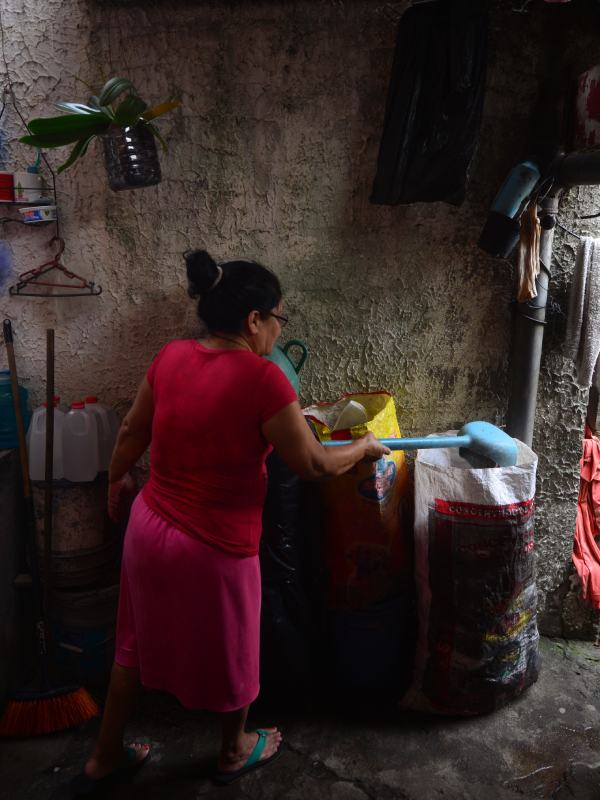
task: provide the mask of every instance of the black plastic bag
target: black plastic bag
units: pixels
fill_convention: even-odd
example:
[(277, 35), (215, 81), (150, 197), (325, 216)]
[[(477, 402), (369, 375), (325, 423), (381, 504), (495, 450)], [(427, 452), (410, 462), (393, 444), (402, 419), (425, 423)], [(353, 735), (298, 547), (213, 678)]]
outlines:
[(313, 676), (312, 664), (313, 644), (316, 634), (312, 607), (307, 590), (305, 576), (306, 544), (300, 512), (302, 489), (301, 482), (276, 453), (272, 453), (267, 460), (269, 483), (263, 516), (263, 531), (260, 549), (262, 585), (261, 636), (261, 687), (268, 696), (282, 698), (288, 705), (295, 699), (300, 702), (311, 688)]
[(371, 198), (372, 203), (393, 205), (402, 203), (444, 201), (458, 206), (464, 201), (468, 167), (473, 154), (480, 124), (484, 96), (487, 52), (487, 19), (486, 2), (476, 3), (460, 0), (437, 0), (410, 8), (400, 20), (376, 175)]

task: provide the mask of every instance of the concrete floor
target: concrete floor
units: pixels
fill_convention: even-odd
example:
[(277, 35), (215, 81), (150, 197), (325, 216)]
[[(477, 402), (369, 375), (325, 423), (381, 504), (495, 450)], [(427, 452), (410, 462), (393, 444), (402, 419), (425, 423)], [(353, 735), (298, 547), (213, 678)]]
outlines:
[[(514, 704), (486, 717), (456, 720), (396, 712), (394, 707), (370, 716), (350, 708), (347, 715), (310, 711), (274, 718), (255, 713), (254, 723), (278, 723), (285, 733), (286, 751), (278, 761), (227, 788), (214, 787), (210, 779), (217, 738), (217, 721), (214, 716), (184, 712), (170, 697), (148, 692), (129, 728), (130, 738), (152, 745), (152, 760), (128, 783), (112, 788), (108, 796), (116, 799), (180, 798), (186, 800), (201, 798), (268, 800), (276, 798), (334, 800), (478, 800), (540, 798), (595, 800), (600, 797), (600, 650), (590, 643), (542, 640), (543, 667), (539, 682)], [(94, 721), (80, 729), (37, 739), (4, 741), (0, 747), (0, 797), (22, 800), (69, 798), (68, 781), (78, 772), (91, 745), (98, 722)]]

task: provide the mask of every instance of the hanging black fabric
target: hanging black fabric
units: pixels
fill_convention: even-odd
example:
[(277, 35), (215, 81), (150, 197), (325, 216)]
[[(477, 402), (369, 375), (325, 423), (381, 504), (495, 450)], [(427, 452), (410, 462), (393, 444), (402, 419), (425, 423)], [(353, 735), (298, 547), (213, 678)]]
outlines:
[(402, 203), (444, 201), (459, 206), (464, 199), (468, 167), (472, 157), (479, 129), (484, 95), (487, 48), (487, 18), (486, 3), (458, 0), (438, 0), (411, 7), (400, 20), (376, 175), (371, 198), (372, 203), (393, 205)]

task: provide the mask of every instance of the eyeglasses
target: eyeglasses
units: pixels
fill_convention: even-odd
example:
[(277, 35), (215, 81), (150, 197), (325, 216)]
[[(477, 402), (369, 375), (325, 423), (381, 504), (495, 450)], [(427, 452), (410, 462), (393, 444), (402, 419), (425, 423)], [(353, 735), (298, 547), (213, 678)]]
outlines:
[(275, 314), (276, 313), (268, 312), (269, 316), (273, 317), (279, 321), (282, 328), (286, 326), (287, 325), (289, 321), (288, 317)]

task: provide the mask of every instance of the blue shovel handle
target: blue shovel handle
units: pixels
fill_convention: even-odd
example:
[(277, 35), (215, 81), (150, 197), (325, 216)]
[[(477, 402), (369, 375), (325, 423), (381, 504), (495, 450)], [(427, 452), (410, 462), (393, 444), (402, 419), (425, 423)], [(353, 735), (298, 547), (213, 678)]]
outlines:
[[(464, 425), (457, 435), (423, 437), (417, 438), (396, 438), (380, 439), (381, 444), (388, 447), (392, 450), (407, 450), (458, 447), (464, 448), (465, 455), (475, 467), (480, 465), (483, 458), (487, 464), (496, 464), (502, 467), (508, 467), (516, 465), (518, 460), (518, 447), (516, 441), (509, 436), (506, 432), (488, 422), (482, 421), (472, 421)], [(323, 443), (330, 446), (349, 444), (349, 440), (342, 441), (328, 441)], [(470, 455), (466, 456), (467, 450)]]
[[(409, 451), (407, 450), (442, 448), (449, 447), (469, 447), (472, 441), (471, 437), (467, 435), (459, 436), (452, 435), (445, 436), (414, 438), (388, 438), (378, 439), (379, 443), (387, 447), (391, 450), (398, 450)], [(351, 444), (354, 440), (330, 440), (322, 443), (327, 446), (339, 446)]]

